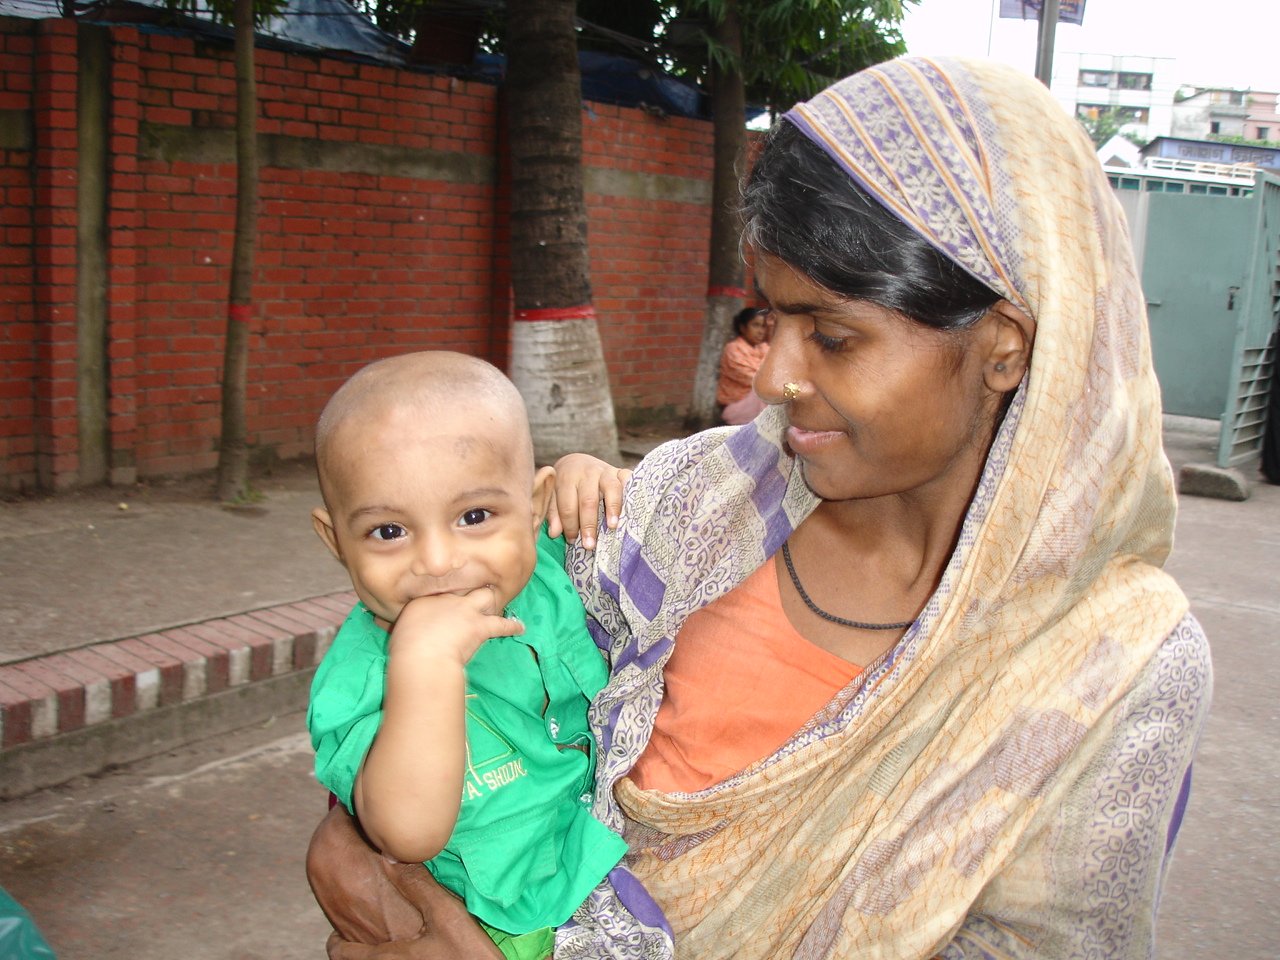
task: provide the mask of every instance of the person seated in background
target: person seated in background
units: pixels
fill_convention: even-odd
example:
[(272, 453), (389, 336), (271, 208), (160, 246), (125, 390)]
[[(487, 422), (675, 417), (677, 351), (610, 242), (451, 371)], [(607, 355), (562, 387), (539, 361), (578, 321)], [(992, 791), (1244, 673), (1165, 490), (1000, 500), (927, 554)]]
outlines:
[[(475, 358), (441, 351), (388, 358), (363, 368), (331, 397), (317, 426), (316, 459), (324, 505), (313, 512), (314, 528), (347, 570), (359, 599), (315, 675), (307, 720), (316, 752), (316, 777), (353, 813), (372, 845), (401, 862), (423, 862), (440, 883), (459, 896), (506, 958), (540, 960), (553, 954), (555, 927), (564, 923), (625, 852), (624, 840), (590, 814), (596, 756), (587, 721), (587, 705), (608, 679), (605, 660), (587, 632), (583, 607), (564, 570), (565, 545), (541, 532), (554, 484), (554, 468), (536, 469), (525, 407), (514, 385), (494, 367)], [(353, 935), (330, 916), (348, 940)]]
[(721, 359), (716, 401), (724, 407), (721, 418), (725, 424), (738, 425), (751, 421), (764, 407), (764, 403), (752, 388), (754, 377), (769, 350), (767, 312), (759, 307), (746, 307), (735, 316), (733, 322), (735, 337), (725, 345)]

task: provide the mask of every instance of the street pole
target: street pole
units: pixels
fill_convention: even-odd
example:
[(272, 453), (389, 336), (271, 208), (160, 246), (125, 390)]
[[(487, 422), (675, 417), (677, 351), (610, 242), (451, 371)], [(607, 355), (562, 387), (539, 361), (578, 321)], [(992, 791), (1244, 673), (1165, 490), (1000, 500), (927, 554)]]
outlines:
[(1054, 43), (1060, 5), (1059, 0), (1044, 0), (1041, 6), (1038, 33), (1038, 39), (1035, 75), (1047, 88), (1051, 86), (1053, 67)]

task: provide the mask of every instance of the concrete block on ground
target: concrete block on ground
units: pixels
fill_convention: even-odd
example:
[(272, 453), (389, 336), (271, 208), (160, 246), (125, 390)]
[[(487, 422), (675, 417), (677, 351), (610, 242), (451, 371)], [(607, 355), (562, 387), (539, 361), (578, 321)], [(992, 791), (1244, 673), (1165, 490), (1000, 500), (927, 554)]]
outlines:
[(1222, 468), (1212, 464), (1188, 463), (1181, 468), (1178, 477), (1178, 489), (1180, 494), (1207, 497), (1232, 501), (1244, 501), (1250, 497), (1250, 484), (1240, 471), (1230, 468)]

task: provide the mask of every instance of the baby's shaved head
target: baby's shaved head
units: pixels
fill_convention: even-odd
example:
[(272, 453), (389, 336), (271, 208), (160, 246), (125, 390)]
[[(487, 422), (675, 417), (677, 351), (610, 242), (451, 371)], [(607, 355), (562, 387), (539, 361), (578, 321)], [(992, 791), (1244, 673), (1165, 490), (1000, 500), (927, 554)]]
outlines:
[(315, 453), (322, 493), (328, 501), (327, 480), (344, 453), (342, 440), (349, 432), (344, 427), (357, 427), (361, 422), (399, 410), (411, 411), (425, 429), (458, 416), (473, 416), (478, 428), (492, 438), (495, 421), (510, 440), (515, 461), (511, 468), (533, 470), (533, 452), (526, 410), (518, 390), (500, 370), (478, 358), (446, 350), (407, 354), (376, 361), (358, 371), (336, 391), (324, 407), (316, 426)]

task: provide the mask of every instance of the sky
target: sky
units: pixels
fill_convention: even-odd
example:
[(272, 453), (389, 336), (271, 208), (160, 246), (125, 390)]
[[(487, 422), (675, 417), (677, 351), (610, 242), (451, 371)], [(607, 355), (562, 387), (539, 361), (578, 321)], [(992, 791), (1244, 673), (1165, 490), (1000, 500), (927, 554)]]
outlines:
[[(1175, 83), (1280, 92), (1280, 0), (1086, 0), (1083, 25), (1058, 24), (1054, 52), (1078, 52), (1176, 58)], [(920, 0), (907, 8), (903, 31), (910, 54), (948, 54), (987, 56), (1034, 72), (1037, 31), (1036, 22), (993, 17), (999, 0)]]

